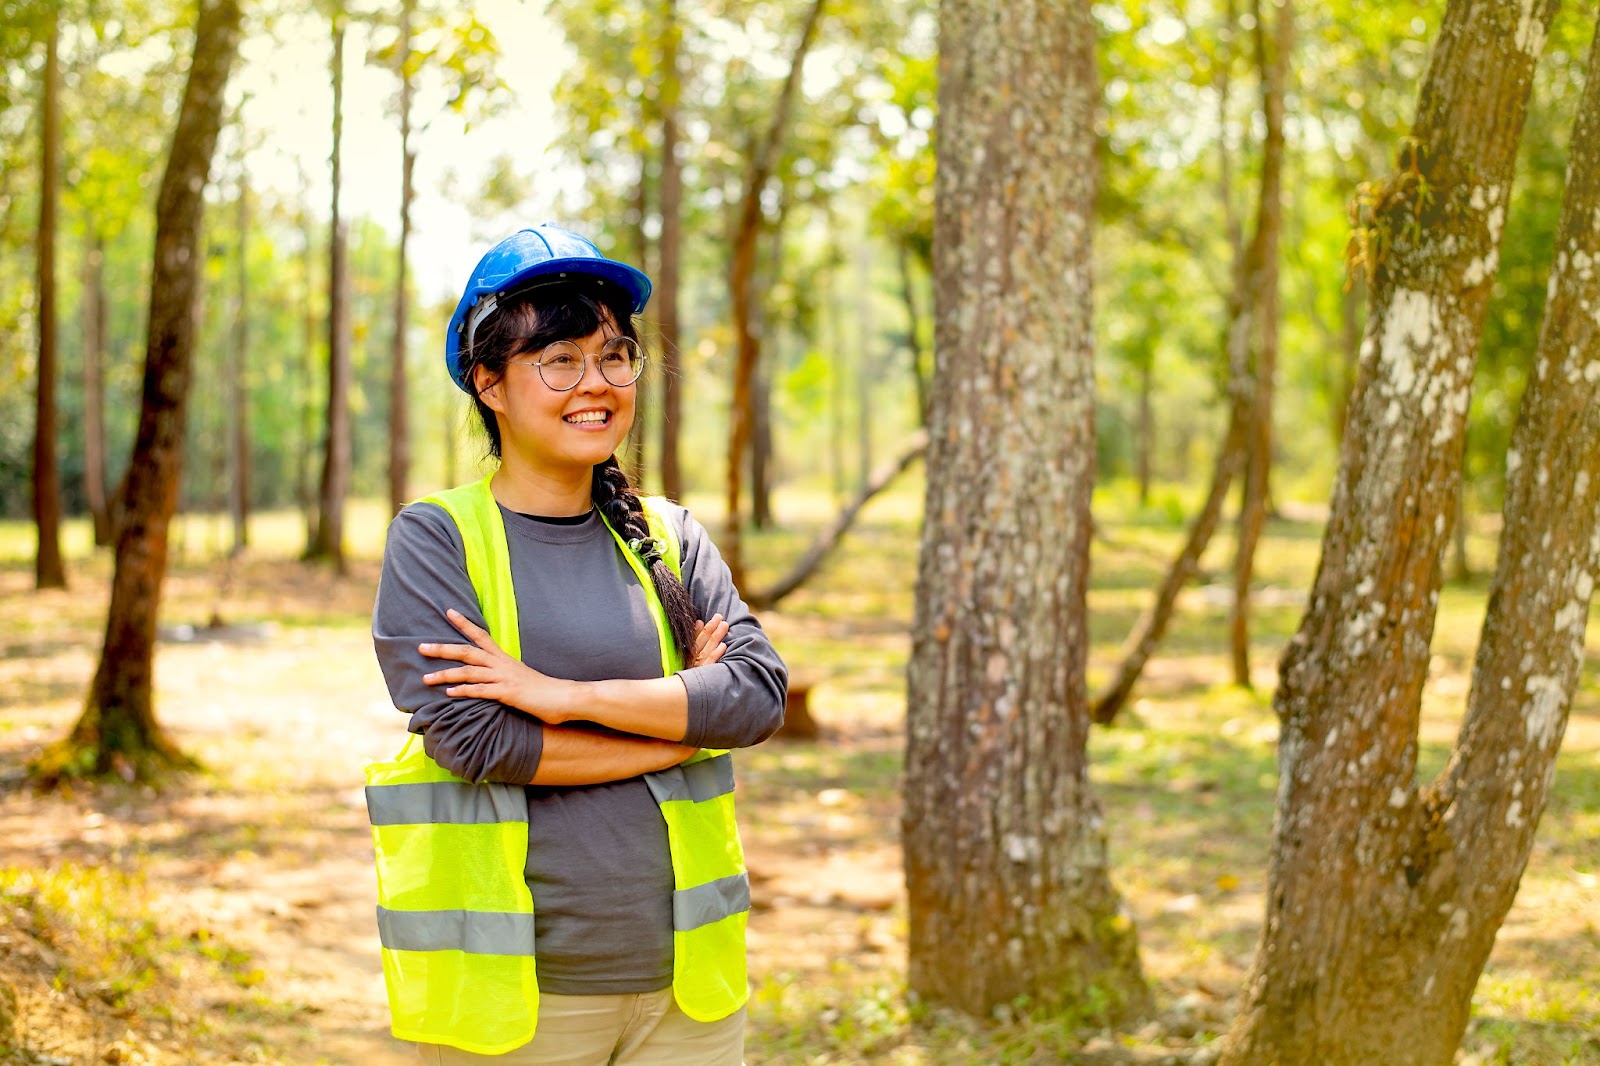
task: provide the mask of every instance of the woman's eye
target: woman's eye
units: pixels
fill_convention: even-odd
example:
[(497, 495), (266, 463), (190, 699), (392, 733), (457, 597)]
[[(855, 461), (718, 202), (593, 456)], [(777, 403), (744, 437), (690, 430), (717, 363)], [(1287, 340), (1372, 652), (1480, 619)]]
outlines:
[(629, 365), (629, 360), (625, 354), (618, 352), (605, 352), (601, 358), (601, 364), (603, 368), (614, 369), (619, 369)]
[(568, 370), (578, 365), (577, 360), (574, 356), (564, 353), (548, 355), (543, 362), (547, 366), (557, 370)]

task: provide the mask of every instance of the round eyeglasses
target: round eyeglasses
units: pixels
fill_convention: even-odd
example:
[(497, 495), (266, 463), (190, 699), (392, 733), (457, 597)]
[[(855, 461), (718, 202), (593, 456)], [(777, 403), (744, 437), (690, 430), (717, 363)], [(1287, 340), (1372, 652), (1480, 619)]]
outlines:
[[(539, 351), (537, 359), (511, 359), (507, 362), (534, 366), (546, 386), (555, 391), (569, 391), (577, 387), (585, 374), (588, 357), (575, 341), (562, 340), (551, 343)], [(633, 384), (641, 375), (645, 367), (646, 357), (637, 342), (627, 337), (614, 337), (593, 357), (605, 381), (614, 387), (623, 387)]]

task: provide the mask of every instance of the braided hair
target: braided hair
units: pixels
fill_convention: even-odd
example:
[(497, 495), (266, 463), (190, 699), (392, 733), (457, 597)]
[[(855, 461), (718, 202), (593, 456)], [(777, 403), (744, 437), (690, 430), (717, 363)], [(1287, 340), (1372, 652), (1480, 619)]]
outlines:
[(592, 495), (595, 504), (613, 528), (624, 538), (639, 557), (648, 572), (664, 610), (673, 638), (687, 664), (690, 659), (697, 613), (682, 582), (662, 558), (660, 543), (651, 535), (641, 502), (616, 458), (612, 457), (594, 467)]
[[(594, 277), (544, 286), (509, 296), (477, 330), (472, 347), (462, 352), (461, 369), (487, 440), (488, 455), (497, 460), (502, 457), (502, 440), (494, 412), (482, 401), (475, 371), (480, 365), (490, 372), (489, 383), (500, 379), (511, 356), (562, 340), (587, 337), (609, 322), (623, 335), (637, 341), (637, 331), (631, 309), (631, 298), (619, 287)], [(691, 656), (697, 612), (682, 582), (660, 555), (662, 546), (651, 535), (641, 500), (614, 456), (595, 466), (591, 494), (595, 506), (643, 563), (663, 607), (673, 639), (687, 664)]]

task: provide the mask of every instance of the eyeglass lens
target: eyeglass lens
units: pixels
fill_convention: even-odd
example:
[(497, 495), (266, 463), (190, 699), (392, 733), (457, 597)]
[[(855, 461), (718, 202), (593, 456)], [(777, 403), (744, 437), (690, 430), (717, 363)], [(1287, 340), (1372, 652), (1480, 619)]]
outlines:
[[(587, 358), (581, 348), (572, 341), (557, 341), (546, 347), (537, 365), (542, 379), (549, 388), (559, 391), (567, 391), (577, 386), (585, 373)], [(610, 340), (595, 358), (604, 379), (613, 386), (620, 387), (632, 384), (644, 370), (645, 358), (637, 343), (625, 336)]]

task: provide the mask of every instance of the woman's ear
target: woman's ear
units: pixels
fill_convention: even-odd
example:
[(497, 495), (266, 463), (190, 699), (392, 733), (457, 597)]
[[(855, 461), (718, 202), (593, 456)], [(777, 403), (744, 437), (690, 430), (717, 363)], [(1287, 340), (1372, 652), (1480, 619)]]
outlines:
[(481, 364), (473, 368), (473, 379), (478, 398), (493, 411), (504, 413), (504, 404), (501, 386), (504, 376), (503, 372), (499, 375), (494, 374)]

